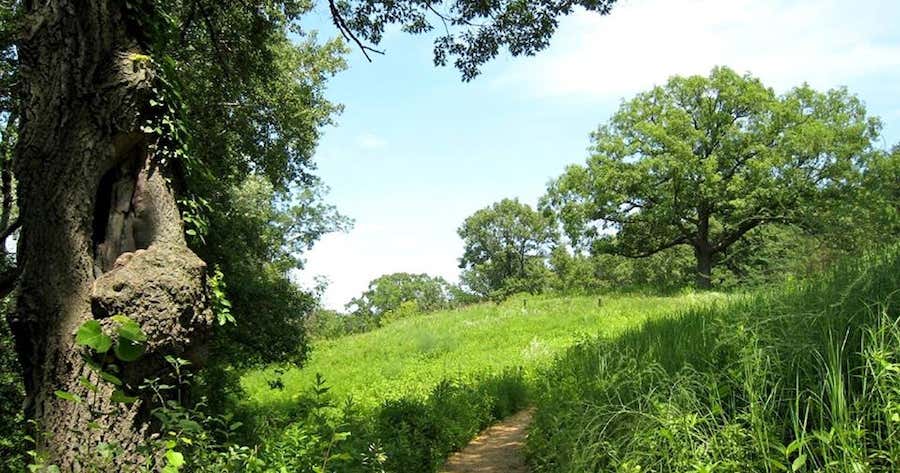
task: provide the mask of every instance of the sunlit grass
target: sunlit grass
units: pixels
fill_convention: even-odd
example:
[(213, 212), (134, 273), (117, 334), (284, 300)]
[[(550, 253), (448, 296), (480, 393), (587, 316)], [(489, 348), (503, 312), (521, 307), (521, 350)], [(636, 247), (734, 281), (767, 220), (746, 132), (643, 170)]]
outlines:
[(579, 473), (590, 471), (729, 472), (889, 472), (900, 471), (900, 280), (900, 246), (845, 263), (813, 278), (732, 298), (722, 305), (691, 307), (670, 318), (653, 320), (614, 339), (585, 341), (565, 352), (536, 376), (537, 413), (528, 443), (534, 472)]
[[(403, 319), (375, 331), (317, 343), (306, 367), (273, 367), (249, 373), (243, 377), (242, 384), (249, 395), (248, 403), (262, 411), (290, 404), (296, 395), (310, 389), (318, 372), (324, 375), (336, 398), (351, 396), (362, 407), (373, 407), (388, 399), (425, 396), (443, 379), (465, 380), (480, 375), (501, 372), (504, 368), (523, 366), (529, 371), (552, 360), (553, 356), (579, 340), (594, 336), (609, 337), (678, 310), (725, 299), (724, 294), (690, 294), (667, 297), (629, 296), (579, 297), (520, 296), (498, 305), (490, 303)], [(280, 377), (284, 389), (272, 389), (268, 382), (279, 377), (276, 369), (284, 370)]]

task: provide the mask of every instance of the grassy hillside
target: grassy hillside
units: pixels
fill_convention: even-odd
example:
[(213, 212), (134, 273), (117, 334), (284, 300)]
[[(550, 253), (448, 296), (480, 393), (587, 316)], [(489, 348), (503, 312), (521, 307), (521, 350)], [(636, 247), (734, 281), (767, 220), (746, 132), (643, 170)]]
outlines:
[[(622, 296), (569, 298), (529, 297), (404, 319), (376, 331), (317, 344), (306, 368), (274, 367), (246, 374), (242, 381), (250, 396), (246, 403), (263, 434), (262, 462), (302, 473), (329, 463), (337, 472), (435, 472), (447, 454), (461, 447), (488, 423), (533, 403), (538, 408), (527, 446), (534, 472), (606, 472), (897, 471), (900, 464), (900, 323), (898, 319), (900, 252), (896, 248), (843, 266), (814, 279), (744, 294), (686, 294), (672, 297)], [(316, 383), (316, 373), (326, 376), (328, 388)], [(279, 390), (269, 386), (277, 378), (284, 386)]]
[[(337, 471), (419, 473), (435, 471), (449, 453), (465, 445), (482, 427), (527, 406), (532, 374), (579, 340), (616, 336), (649, 320), (658, 320), (683, 308), (704, 306), (729, 299), (719, 294), (687, 294), (670, 297), (624, 296), (594, 297), (517, 297), (499, 305), (487, 304), (404, 319), (372, 332), (316, 344), (308, 365), (302, 368), (280, 366), (249, 373), (241, 380), (248, 394), (245, 418), (261, 436), (265, 446), (260, 454), (265, 467), (284, 466), (289, 471), (317, 471), (325, 458)], [(324, 375), (327, 385), (317, 384), (317, 373)]]
[[(490, 303), (403, 319), (375, 331), (322, 342), (314, 346), (309, 363), (304, 367), (273, 367), (247, 374), (242, 381), (251, 402), (262, 408), (291, 404), (293, 397), (313, 387), (317, 373), (324, 375), (333, 395), (340, 398), (352, 395), (356, 402), (365, 407), (373, 407), (388, 399), (426, 396), (439, 381), (449, 378), (463, 380), (487, 373), (497, 373), (508, 367), (534, 367), (551, 360), (554, 355), (581, 339), (594, 336), (611, 336), (682, 308), (725, 298), (714, 294), (689, 294), (673, 297), (621, 296), (604, 297), (599, 305), (597, 297), (572, 297), (520, 296), (498, 305)], [(268, 381), (280, 378), (285, 389), (271, 389)]]
[(617, 338), (581, 342), (537, 375), (537, 415), (528, 441), (534, 472), (782, 472), (900, 472), (900, 251), (896, 248), (843, 266), (812, 280), (733, 299), (723, 305), (688, 309), (676, 317), (652, 321)]

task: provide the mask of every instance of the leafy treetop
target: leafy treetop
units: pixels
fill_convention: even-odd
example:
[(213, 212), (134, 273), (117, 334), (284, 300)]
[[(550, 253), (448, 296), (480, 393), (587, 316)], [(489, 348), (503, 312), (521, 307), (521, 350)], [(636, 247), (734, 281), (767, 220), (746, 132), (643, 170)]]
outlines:
[(880, 132), (880, 121), (867, 115), (863, 102), (842, 88), (819, 93), (805, 84), (779, 96), (751, 75), (740, 75), (725, 67), (715, 68), (709, 76), (674, 77), (664, 84), (623, 103), (610, 121), (593, 134), (593, 151), (585, 166), (571, 166), (550, 187), (543, 204), (558, 213), (568, 236), (579, 245), (593, 245), (594, 250), (641, 258), (678, 245), (692, 246), (697, 258), (698, 285), (708, 286), (714, 259), (754, 229), (769, 223), (800, 223), (853, 186), (872, 155), (872, 144)]
[(546, 270), (543, 260), (548, 253), (551, 245), (558, 239), (552, 220), (516, 199), (505, 199), (476, 212), (465, 220), (457, 231), (464, 243), (464, 253), (458, 266), (464, 269), (461, 279), (471, 290), (483, 296), (502, 297), (514, 292), (539, 290), (543, 283), (541, 279)]

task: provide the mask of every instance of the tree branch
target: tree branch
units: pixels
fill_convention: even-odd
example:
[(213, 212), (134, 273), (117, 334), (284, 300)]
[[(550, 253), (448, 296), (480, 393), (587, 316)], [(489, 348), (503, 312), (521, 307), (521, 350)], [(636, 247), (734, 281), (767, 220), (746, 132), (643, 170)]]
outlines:
[(347, 25), (344, 19), (340, 13), (333, 0), (329, 0), (329, 7), (333, 22), (336, 27), (345, 39), (349, 41), (353, 40), (357, 45), (368, 61), (373, 62), (367, 51), (379, 54), (384, 54), (384, 52), (365, 45), (362, 42), (350, 29)]
[(21, 224), (18, 218), (16, 218), (4, 229), (0, 233), (0, 244), (5, 244), (5, 241), (19, 228)]
[(650, 250), (638, 253), (630, 253), (623, 251), (613, 249), (610, 253), (620, 256), (639, 259), (649, 257), (667, 249), (683, 244), (690, 244), (689, 240), (683, 236), (679, 236), (669, 242)]
[(758, 216), (748, 218), (739, 223), (736, 229), (730, 234), (723, 237), (712, 249), (713, 253), (717, 253), (723, 251), (751, 230), (763, 224), (778, 221), (787, 222), (791, 219), (786, 216)]

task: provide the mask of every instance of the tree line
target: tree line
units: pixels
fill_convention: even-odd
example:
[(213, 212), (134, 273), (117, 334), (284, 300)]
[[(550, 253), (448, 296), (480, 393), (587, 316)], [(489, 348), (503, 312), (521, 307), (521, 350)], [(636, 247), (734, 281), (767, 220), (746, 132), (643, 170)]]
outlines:
[(449, 307), (456, 301), (500, 300), (514, 293), (596, 293), (601, 291), (650, 289), (657, 292), (689, 287), (704, 289), (756, 285), (817, 272), (843, 254), (858, 252), (900, 236), (900, 144), (889, 150), (879, 149), (881, 120), (868, 114), (862, 101), (843, 87), (822, 92), (803, 84), (779, 95), (755, 77), (718, 66), (707, 76), (676, 77), (623, 103), (608, 121), (591, 134), (590, 155), (583, 165), (571, 165), (549, 184), (536, 209), (516, 199), (503, 199), (471, 214), (457, 230), (465, 248), (458, 265), (462, 270), (459, 287), (425, 275), (388, 274), (371, 282), (368, 291), (348, 305), (356, 331), (380, 326), (380, 316), (406, 305), (404, 314)]
[(726, 67), (717, 67), (707, 76), (676, 77), (623, 103), (608, 121), (591, 134), (590, 154), (584, 164), (568, 166), (562, 175), (552, 180), (536, 209), (515, 199), (504, 199), (469, 216), (458, 231), (466, 246), (460, 264), (464, 286), (484, 297), (502, 297), (514, 292), (539, 292), (546, 289), (587, 291), (607, 287), (692, 285), (701, 289), (761, 282), (790, 275), (799, 276), (818, 269), (842, 253), (856, 252), (900, 237), (900, 144), (891, 150), (879, 149), (881, 120), (868, 114), (862, 101), (844, 87), (820, 92), (804, 84), (778, 95), (751, 74), (740, 74)]

